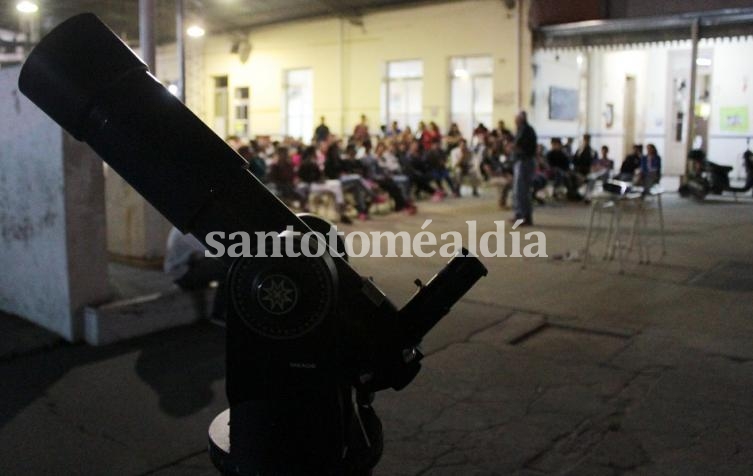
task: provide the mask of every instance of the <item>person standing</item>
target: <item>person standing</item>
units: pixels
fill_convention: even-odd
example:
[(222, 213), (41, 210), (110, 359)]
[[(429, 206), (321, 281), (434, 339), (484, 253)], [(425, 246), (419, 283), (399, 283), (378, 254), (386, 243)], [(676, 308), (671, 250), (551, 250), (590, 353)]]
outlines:
[(528, 122), (526, 111), (520, 111), (515, 119), (517, 130), (513, 145), (514, 175), (513, 180), (514, 210), (515, 214), (514, 221), (523, 220), (523, 226), (533, 226), (532, 211), (532, 196), (531, 187), (535, 169), (535, 159), (537, 144), (537, 136), (535, 130)]
[(315, 130), (314, 134), (316, 143), (321, 143), (326, 141), (329, 139), (330, 133), (329, 127), (326, 124), (325, 120), (325, 116), (321, 116), (319, 126)]
[(746, 183), (745, 181), (744, 191), (746, 191), (753, 188), (753, 154), (750, 150), (746, 150), (743, 154), (744, 167), (746, 171)]

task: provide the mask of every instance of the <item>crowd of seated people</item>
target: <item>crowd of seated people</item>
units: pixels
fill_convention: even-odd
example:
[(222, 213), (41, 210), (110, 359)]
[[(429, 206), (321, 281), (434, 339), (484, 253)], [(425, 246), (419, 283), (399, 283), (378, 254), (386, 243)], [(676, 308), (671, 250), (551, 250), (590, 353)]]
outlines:
[[(610, 180), (617, 180), (647, 187), (659, 182), (661, 178), (661, 159), (654, 144), (648, 144), (646, 154), (643, 153), (643, 145), (635, 144), (632, 152), (625, 157), (618, 173), (614, 174), (614, 161), (610, 158), (608, 146), (602, 145), (598, 154), (591, 144), (591, 136), (585, 133), (578, 148), (574, 153), (570, 153), (571, 139), (564, 145), (561, 138), (552, 138), (548, 152), (540, 145), (538, 161), (537, 177), (550, 181), (555, 192), (563, 190), (565, 199), (589, 203), (598, 183)], [(544, 186), (538, 186), (534, 181), (534, 190), (540, 190)]]
[(409, 127), (402, 129), (396, 121), (380, 128), (379, 134), (372, 136), (366, 116), (362, 116), (351, 136), (344, 140), (330, 133), (324, 117), (315, 130), (310, 144), (289, 138), (279, 142), (262, 137), (246, 142), (235, 136), (228, 137), (227, 141), (248, 163), (247, 168), (284, 201), (305, 211), (309, 209), (309, 201), (312, 196), (327, 193), (333, 197), (341, 222), (347, 224), (353, 222), (347, 212), (351, 206), (360, 220), (368, 219), (372, 204), (389, 201), (395, 212), (416, 213), (418, 201), (424, 199), (440, 202), (449, 197), (460, 197), (462, 186), (467, 183), (473, 196), (478, 196), (482, 180), (488, 180), (502, 169), (500, 159), (504, 141), (512, 141), (512, 136), (500, 121), (500, 128), (490, 131), (482, 124), (474, 131), (470, 142), (464, 138), (457, 124), (453, 124), (445, 137), (435, 122), (419, 123), (415, 135)]
[[(362, 116), (349, 138), (342, 139), (332, 134), (323, 116), (309, 144), (289, 138), (279, 142), (260, 137), (247, 143), (235, 136), (228, 137), (228, 142), (248, 163), (248, 169), (284, 201), (307, 212), (311, 196), (331, 195), (342, 223), (353, 223), (347, 211), (352, 208), (360, 220), (367, 220), (373, 204), (389, 201), (395, 212), (416, 213), (418, 201), (424, 199), (440, 202), (449, 197), (461, 197), (461, 190), (470, 190), (471, 195), (478, 196), (480, 186), (485, 182), (499, 187), (499, 206), (508, 207), (507, 198), (512, 187), (513, 165), (511, 159), (515, 135), (500, 120), (493, 130), (480, 123), (467, 137), (454, 122), (444, 136), (435, 122), (419, 122), (415, 134), (410, 127), (401, 128), (397, 121), (381, 126), (377, 134), (371, 134), (366, 116)], [(648, 152), (645, 156), (640, 145), (625, 159), (618, 173), (613, 177), (614, 163), (605, 144), (598, 153), (591, 145), (591, 137), (586, 133), (575, 152), (571, 152), (572, 138), (565, 145), (560, 138), (551, 138), (549, 150), (539, 145), (532, 188), (533, 198), (542, 203), (539, 193), (545, 189), (551, 190), (554, 198), (588, 202), (598, 183), (612, 179), (644, 183), (658, 181), (661, 175), (661, 159), (653, 145), (647, 145)]]

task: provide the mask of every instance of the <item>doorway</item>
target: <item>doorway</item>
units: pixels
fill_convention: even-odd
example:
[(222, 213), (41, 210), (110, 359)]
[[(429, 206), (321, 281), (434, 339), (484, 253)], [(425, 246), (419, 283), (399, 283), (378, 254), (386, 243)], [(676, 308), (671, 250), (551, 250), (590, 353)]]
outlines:
[(635, 76), (625, 76), (625, 82), (623, 112), (623, 128), (624, 132), (623, 145), (623, 156), (630, 154), (633, 146), (636, 142), (636, 80)]
[(712, 82), (711, 71), (712, 59), (710, 51), (699, 51), (696, 63), (697, 70), (696, 79), (695, 112), (694, 110), (694, 127), (693, 148), (708, 151), (709, 122), (711, 110), (712, 88)]
[(224, 139), (228, 134), (228, 111), (229, 105), (228, 80), (227, 76), (213, 77), (214, 84), (213, 101), (213, 114), (212, 127), (215, 133)]

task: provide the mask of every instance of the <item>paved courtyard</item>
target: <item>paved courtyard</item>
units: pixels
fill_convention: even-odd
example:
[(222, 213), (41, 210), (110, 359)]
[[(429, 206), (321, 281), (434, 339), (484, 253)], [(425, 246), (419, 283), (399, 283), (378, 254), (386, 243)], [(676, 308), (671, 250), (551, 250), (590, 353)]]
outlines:
[[(670, 194), (664, 198), (668, 254), (661, 258), (656, 234), (652, 234), (651, 264), (638, 264), (636, 255), (629, 255), (622, 275), (616, 262), (601, 261), (602, 243), (596, 246), (594, 259), (586, 270), (580, 269), (588, 210), (584, 205), (550, 205), (536, 208), (534, 229), (546, 233), (548, 258), (485, 258), (489, 273), (426, 339), (423, 371), (407, 390), (380, 392), (375, 403), (385, 427), (385, 453), (375, 475), (474, 475), (751, 474), (753, 463), (753, 241), (753, 198), (722, 198), (695, 204)], [(66, 344), (5, 316), (0, 321), (11, 330), (0, 335), (0, 475), (60, 474), (169, 475), (215, 475), (205, 450), (207, 425), (225, 407), (223, 330), (204, 322), (101, 348)], [(454, 200), (443, 204), (421, 204), (418, 216), (378, 216), (347, 230), (417, 232), (426, 218), (433, 218), (429, 231), (465, 230), (464, 220), (479, 220), (479, 234), (494, 227), (493, 221), (509, 217), (498, 209), (489, 191), (483, 198)], [(428, 279), (447, 260), (438, 258), (356, 258), (351, 262), (360, 273), (372, 277), (399, 306), (414, 292), (414, 278)]]

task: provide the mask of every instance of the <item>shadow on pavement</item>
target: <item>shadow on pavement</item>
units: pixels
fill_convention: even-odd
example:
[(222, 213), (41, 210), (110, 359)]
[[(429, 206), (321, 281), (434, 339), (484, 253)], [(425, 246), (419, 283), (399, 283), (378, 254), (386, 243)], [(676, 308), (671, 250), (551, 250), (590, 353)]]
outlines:
[[(170, 416), (181, 417), (194, 414), (209, 404), (216, 396), (211, 388), (213, 383), (224, 378), (224, 329), (203, 322), (198, 324), (165, 331), (144, 337), (102, 347), (91, 347), (84, 344), (59, 343), (56, 347), (0, 361), (0, 379), (3, 383), (0, 392), (0, 429), (4, 428), (14, 417), (32, 403), (46, 394), (48, 390), (70, 372), (80, 367), (117, 358), (126, 354), (138, 352), (135, 368), (137, 374), (158, 396), (160, 409)], [(128, 389), (124, 387), (123, 398), (128, 398)]]
[(198, 327), (208, 334), (206, 338), (196, 339), (189, 343), (182, 340), (172, 339), (162, 345), (144, 347), (137, 360), (136, 369), (137, 375), (159, 395), (159, 407), (170, 416), (181, 417), (196, 413), (213, 401), (214, 395), (211, 387), (214, 381), (223, 379), (225, 375), (224, 329), (218, 328), (210, 324), (201, 323)]

